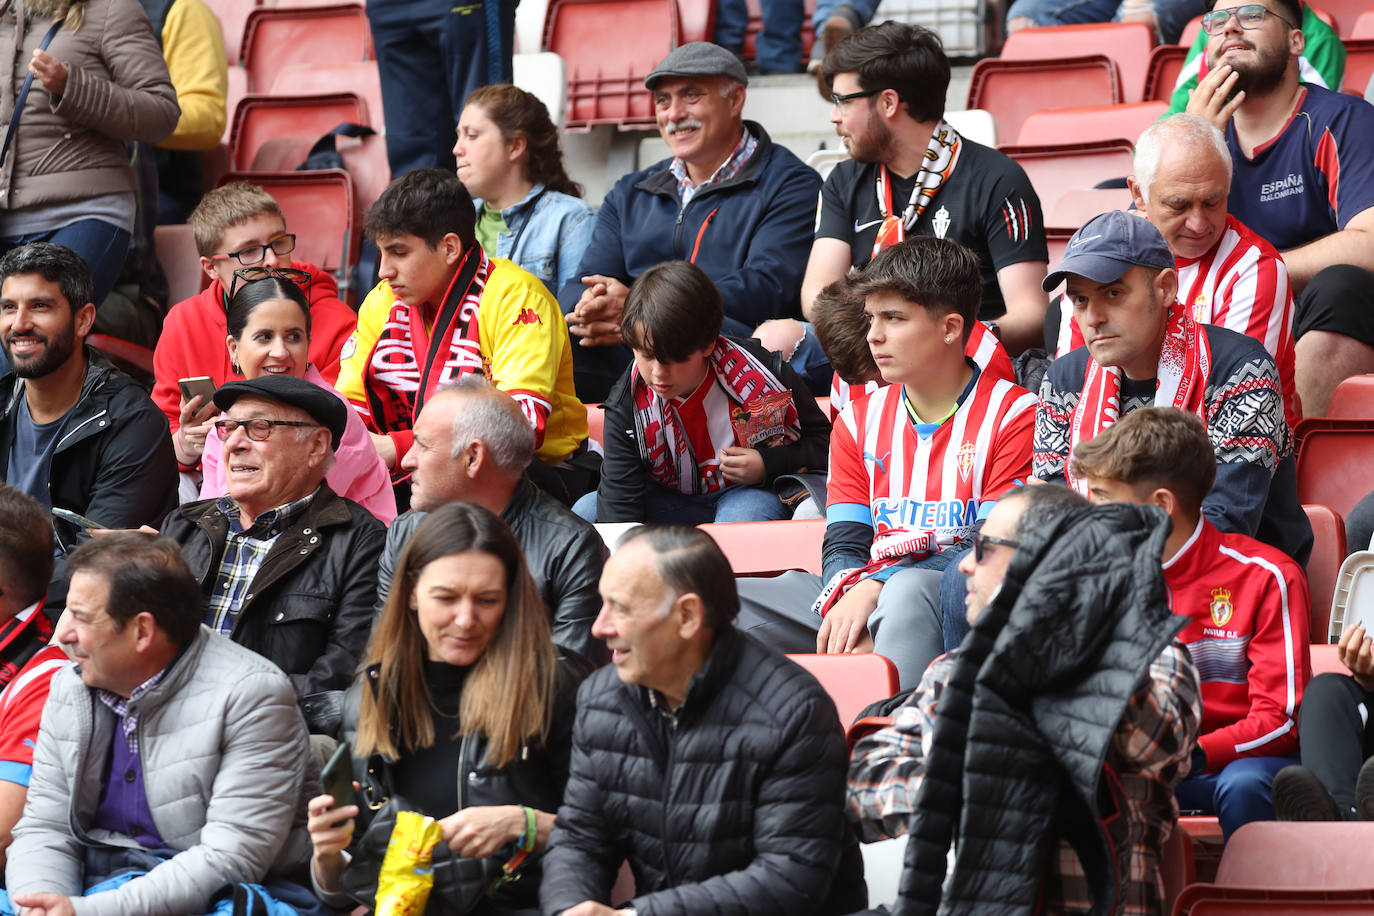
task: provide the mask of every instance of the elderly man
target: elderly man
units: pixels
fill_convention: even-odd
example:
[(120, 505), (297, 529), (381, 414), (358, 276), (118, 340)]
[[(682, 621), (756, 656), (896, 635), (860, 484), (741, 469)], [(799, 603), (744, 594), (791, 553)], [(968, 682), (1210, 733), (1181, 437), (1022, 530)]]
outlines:
[(550, 615), (554, 641), (599, 665), (610, 659), (604, 645), (592, 636), (591, 627), (601, 603), (597, 589), (606, 554), (605, 544), (594, 528), (523, 476), (534, 455), (534, 434), (516, 402), (481, 377), (472, 374), (430, 397), (415, 424), (414, 444), (401, 465), (411, 473), (411, 511), (399, 516), (388, 532), (378, 578), (378, 609), (389, 591), (396, 561), (410, 536), (430, 511), (457, 500), (475, 503), (501, 516), (520, 542), (529, 570)]
[[(581, 281), (567, 284), (558, 296), (573, 336), (577, 394), (586, 402), (601, 402), (632, 359), (620, 336), (620, 318), (629, 284), (648, 268), (670, 259), (690, 260), (710, 276), (725, 303), (725, 335), (748, 337), (762, 321), (800, 317), (798, 299), (815, 213), (820, 177), (786, 149), (773, 143), (759, 123), (742, 121), (748, 76), (738, 58), (715, 44), (693, 41), (670, 52), (644, 81), (653, 94), (658, 128), (674, 156), (622, 178), (606, 196), (580, 268)], [(803, 361), (818, 356), (818, 347), (784, 354)]]
[[(27, 804), (10, 849), (6, 877), (12, 904), (26, 914), (208, 913), (212, 898), (230, 884), (256, 883), (300, 871), (308, 860), (311, 846), (305, 828), (306, 801), (320, 791), (290, 683), (271, 663), (200, 626), (201, 593), (173, 542), (141, 533), (123, 531), (83, 545), (72, 553), (69, 616), (59, 627), (58, 638), (78, 664), (55, 674), (35, 752)], [(306, 913), (319, 912), (304, 888), (274, 879), (274, 896)], [(129, 868), (136, 874), (104, 882)]]
[(1374, 159), (1363, 152), (1374, 137), (1374, 109), (1358, 98), (1300, 81), (1300, 57), (1305, 48), (1300, 0), (1221, 0), (1203, 16), (1209, 72), (1200, 79), (1186, 110), (1206, 117), (1224, 131), (1235, 165), (1229, 206), (1232, 214), (1280, 250), (1298, 295), (1295, 320), (1297, 389), (1306, 415), (1323, 416), (1336, 385), (1349, 375), (1374, 371), (1374, 206)]
[(734, 631), (738, 599), (728, 562), (709, 536), (698, 529), (676, 526), (634, 528), (608, 561), (600, 584), (604, 603), (593, 632), (613, 651), (613, 663), (590, 676), (579, 692), (570, 775), (544, 864), (540, 906), (545, 916), (615, 916), (608, 899), (620, 863), (628, 858), (637, 883), (630, 910), (656, 914), (847, 913), (863, 907), (865, 895), (858, 849), (843, 824), (845, 745), (833, 703), (813, 678), (791, 662)]
[[(1062, 486), (1017, 488), (998, 502), (962, 561), (972, 635), (956, 650), (933, 661), (915, 693), (896, 710), (893, 724), (856, 742), (850, 773), (848, 814), (869, 842), (911, 831), (902, 895), (918, 893), (922, 863), (916, 848), (937, 838), (932, 827), (950, 803), (962, 831), (944, 901), (938, 880), (921, 902), (953, 912), (972, 911), (973, 902), (1030, 910), (1037, 901), (1045, 912), (1088, 912), (1095, 900), (1103, 913), (1160, 913), (1166, 902), (1158, 865), (1178, 813), (1172, 790), (1185, 773), (1201, 716), (1196, 668), (1173, 637), (1185, 621), (1166, 612), (1161, 576), (1145, 574), (1164, 536), (1163, 517), (1125, 514), (1095, 517), (1083, 512), (1087, 501)], [(988, 670), (1007, 672), (1019, 683), (1009, 691), (1035, 704), (1037, 727), (1012, 717), (993, 727), (992, 743), (979, 730), (1006, 712), (972, 680), (985, 658)], [(1043, 804), (1064, 783), (1072, 784), (1079, 799), (1104, 798), (1094, 811), (1064, 796), (1056, 812)], [(1058, 855), (1028, 845), (1051, 831), (1060, 837)], [(1007, 768), (1004, 754), (1013, 746), (1023, 765)], [(960, 796), (958, 775), (965, 759), (967, 795)], [(972, 705), (957, 703), (946, 692), (972, 694)], [(1065, 635), (1058, 643), (1044, 637), (1049, 631)], [(999, 878), (977, 890), (987, 873)], [(960, 730), (968, 728), (967, 759)], [(1004, 579), (1016, 585), (1002, 597)], [(1005, 691), (995, 675), (987, 684)], [(1007, 837), (1000, 847), (988, 837)]]
[(1217, 460), (1216, 481), (1202, 504), (1202, 514), (1220, 530), (1253, 536), (1305, 564), (1312, 545), (1312, 530), (1298, 501), (1292, 443), (1274, 359), (1257, 340), (1214, 325), (1197, 323), (1191, 308), (1177, 301), (1178, 277), (1175, 258), (1154, 224), (1118, 210), (1092, 218), (1069, 241), (1064, 260), (1045, 280), (1047, 290), (1067, 280), (1066, 297), (1087, 344), (1052, 363), (1042, 383), (1036, 421), (1032, 475), (1044, 481), (1068, 482), (1086, 494), (1086, 483), (1072, 473), (1068, 460), (1073, 449), (1134, 409), (1150, 405), (1182, 408), (1199, 416), (1206, 426)]
[(216, 422), (222, 436), (228, 496), (185, 504), (168, 518), (162, 532), (179, 543), (208, 603), (205, 624), (276, 663), (290, 677), (313, 733), (331, 734), (336, 726), (343, 689), (350, 685), (369, 632), (376, 595), (375, 572), (385, 537), (383, 525), (358, 504), (335, 494), (324, 480), (345, 425), (347, 408), (337, 396), (301, 379), (281, 374), (221, 385), (213, 400), (227, 414)]

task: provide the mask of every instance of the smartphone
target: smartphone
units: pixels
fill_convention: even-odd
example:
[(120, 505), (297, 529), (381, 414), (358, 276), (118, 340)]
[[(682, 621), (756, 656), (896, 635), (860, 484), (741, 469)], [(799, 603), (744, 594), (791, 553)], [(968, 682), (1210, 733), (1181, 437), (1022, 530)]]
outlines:
[(51, 510), (52, 515), (81, 529), (103, 529), (107, 527), (84, 516), (69, 510), (53, 506)]
[(188, 402), (198, 395), (202, 398), (201, 405), (199, 409), (197, 419), (202, 419), (215, 409), (213, 402), (213, 396), (217, 388), (212, 378), (208, 376), (201, 376), (178, 379), (178, 386), (184, 399)]
[(356, 803), (356, 795), (353, 785), (353, 772), (350, 746), (348, 742), (341, 742), (321, 773), (324, 793), (332, 795), (335, 807)]

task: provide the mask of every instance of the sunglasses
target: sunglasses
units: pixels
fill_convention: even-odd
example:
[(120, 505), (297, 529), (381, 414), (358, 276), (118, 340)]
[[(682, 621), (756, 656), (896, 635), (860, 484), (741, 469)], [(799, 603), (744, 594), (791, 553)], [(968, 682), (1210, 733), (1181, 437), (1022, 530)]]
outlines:
[(262, 418), (251, 418), (240, 420), (229, 418), (216, 420), (213, 424), (223, 442), (237, 429), (242, 427), (249, 439), (255, 441), (266, 441), (271, 435), (274, 427), (324, 428), (319, 424), (302, 421), (287, 421)]
[(1233, 14), (1242, 29), (1251, 30), (1260, 28), (1267, 16), (1273, 16), (1286, 24), (1290, 29), (1295, 28), (1286, 18), (1257, 4), (1250, 4), (1230, 9), (1215, 9), (1204, 14), (1201, 21), (1202, 30), (1209, 34), (1222, 33)]
[(983, 562), (985, 551), (985, 545), (993, 545), (1002, 546), (1014, 549), (1021, 547), (1021, 542), (997, 537), (984, 535), (980, 532), (973, 532), (973, 550), (975, 561), (979, 563)]
[(232, 300), (241, 282), (245, 284), (271, 278), (281, 279), (292, 283), (304, 291), (308, 302), (311, 279), (311, 275), (306, 271), (293, 268), (277, 268), (256, 266), (237, 269), (234, 273), (229, 295)]

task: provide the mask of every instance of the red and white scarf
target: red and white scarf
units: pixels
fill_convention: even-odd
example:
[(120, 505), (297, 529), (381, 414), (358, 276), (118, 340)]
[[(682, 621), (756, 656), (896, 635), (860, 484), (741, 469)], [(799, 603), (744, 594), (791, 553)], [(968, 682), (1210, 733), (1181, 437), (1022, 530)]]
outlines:
[[(1196, 414), (1205, 426), (1207, 422), (1204, 398), (1207, 378), (1210, 370), (1210, 347), (1203, 327), (1193, 317), (1191, 308), (1175, 300), (1170, 306), (1157, 373), (1154, 406), (1177, 408)], [(1070, 471), (1073, 451), (1079, 443), (1090, 441), (1119, 418), (1121, 409), (1121, 369), (1104, 368), (1090, 357), (1080, 398), (1070, 420), (1069, 454), (1064, 473), (1070, 484), (1082, 494), (1087, 495), (1087, 482), (1074, 476)]]
[[(631, 367), (631, 383), (636, 433), (649, 465), (648, 476), (656, 483), (689, 494), (706, 493), (706, 486), (698, 471), (698, 456), (693, 455), (688, 433), (673, 403), (658, 396), (643, 379), (636, 368)], [(718, 337), (716, 344), (707, 356), (708, 372), (724, 390), (731, 402), (745, 407), (761, 396), (790, 391), (753, 354), (723, 337)], [(783, 434), (788, 443), (800, 439), (800, 423), (795, 404), (789, 402), (786, 409)]]
[(880, 164), (877, 174), (876, 189), (878, 204), (883, 220), (878, 230), (872, 253), (872, 257), (905, 239), (955, 167), (962, 146), (961, 137), (948, 123), (942, 120), (932, 134), (908, 204), (900, 214), (896, 212), (892, 198), (891, 177), (886, 165)]

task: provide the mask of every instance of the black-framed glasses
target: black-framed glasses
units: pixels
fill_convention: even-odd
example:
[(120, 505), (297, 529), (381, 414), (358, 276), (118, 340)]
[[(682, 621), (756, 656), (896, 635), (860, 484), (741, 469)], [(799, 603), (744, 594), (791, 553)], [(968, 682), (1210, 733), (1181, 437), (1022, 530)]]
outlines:
[(226, 441), (237, 428), (243, 428), (249, 439), (256, 441), (267, 441), (275, 427), (323, 428), (320, 424), (303, 421), (276, 420), (265, 418), (252, 418), (242, 419), (225, 418), (214, 421), (213, 425), (219, 434), (222, 441)]
[(847, 102), (857, 99), (870, 97), (878, 94), (884, 90), (875, 88), (876, 89), (862, 90), (846, 94), (831, 93), (830, 98), (833, 105), (842, 109)]
[(269, 248), (278, 256), (283, 256), (289, 254), (295, 249), (297, 235), (288, 233), (277, 237), (264, 245), (250, 245), (233, 252), (211, 256), (211, 260), (233, 259), (244, 265), (252, 265), (259, 264), (265, 258), (266, 252)]
[(305, 291), (309, 300), (309, 286), (312, 278), (309, 272), (289, 267), (282, 268), (255, 266), (242, 268), (234, 271), (229, 295), (232, 299), (241, 281), (245, 284), (274, 277), (291, 282)]
[(1253, 30), (1261, 27), (1266, 17), (1271, 16), (1280, 20), (1291, 29), (1296, 27), (1284, 17), (1258, 4), (1249, 4), (1238, 7), (1226, 9), (1215, 9), (1204, 14), (1201, 21), (1202, 30), (1209, 34), (1223, 32), (1230, 18), (1234, 15), (1241, 28), (1245, 30)]
[(1002, 546), (1014, 549), (1021, 547), (1021, 542), (1008, 539), (985, 535), (976, 531), (973, 534), (973, 549), (975, 561), (981, 563), (984, 557), (984, 545), (991, 545)]

